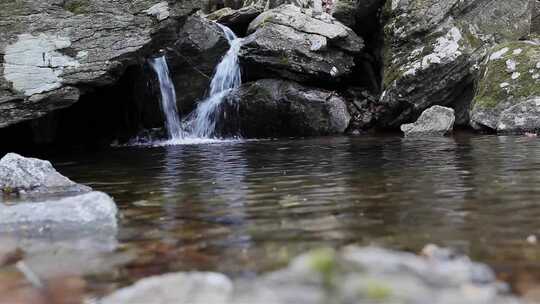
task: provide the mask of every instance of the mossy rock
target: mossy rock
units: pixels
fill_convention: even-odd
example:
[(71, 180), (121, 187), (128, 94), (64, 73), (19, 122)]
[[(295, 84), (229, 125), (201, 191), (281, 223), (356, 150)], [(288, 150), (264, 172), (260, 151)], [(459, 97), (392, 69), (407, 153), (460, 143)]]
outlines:
[(520, 102), (534, 96), (540, 96), (540, 45), (531, 41), (518, 41), (505, 43), (498, 45), (492, 49), (482, 68), (481, 77), (477, 83), (475, 96), (472, 105), (472, 126), (479, 129), (486, 127), (495, 130), (501, 112)]
[(65, 1), (63, 5), (64, 9), (76, 15), (83, 14), (89, 11), (89, 8), (90, 4), (89, 0), (67, 0), (69, 1)]

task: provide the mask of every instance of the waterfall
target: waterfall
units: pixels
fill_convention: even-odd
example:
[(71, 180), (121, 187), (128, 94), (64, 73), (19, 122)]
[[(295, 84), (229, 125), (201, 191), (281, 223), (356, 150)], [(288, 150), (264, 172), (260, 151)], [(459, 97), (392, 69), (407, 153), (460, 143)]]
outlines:
[(165, 119), (165, 126), (170, 140), (177, 140), (183, 138), (183, 133), (177, 108), (175, 87), (171, 79), (165, 55), (148, 60), (150, 65), (157, 75), (160, 86), (161, 96), (161, 106)]
[(208, 98), (198, 104), (197, 109), (191, 114), (186, 123), (190, 129), (190, 135), (194, 137), (205, 138), (209, 138), (214, 136), (217, 119), (220, 112), (220, 107), (227, 94), (233, 89), (238, 88), (241, 84), (241, 71), (238, 58), (238, 54), (242, 44), (242, 39), (237, 37), (232, 30), (225, 26), (218, 24), (223, 30), (230, 45), (230, 48), (217, 67), (210, 85), (210, 93)]
[[(169, 140), (161, 144), (187, 144), (192, 143), (215, 142), (215, 132), (217, 120), (221, 112), (221, 105), (228, 93), (233, 89), (238, 88), (241, 84), (241, 72), (238, 58), (238, 54), (242, 44), (242, 39), (237, 37), (232, 30), (225, 26), (217, 24), (224, 32), (230, 48), (216, 68), (215, 73), (211, 81), (209, 95), (206, 99), (198, 104), (196, 109), (187, 117), (181, 122), (177, 109), (175, 88), (173, 84), (165, 57), (163, 56), (155, 58), (149, 60), (149, 64), (156, 73), (159, 81), (161, 92), (161, 106), (165, 119), (165, 126), (167, 130)], [(145, 139), (135, 138), (131, 144), (144, 144)]]

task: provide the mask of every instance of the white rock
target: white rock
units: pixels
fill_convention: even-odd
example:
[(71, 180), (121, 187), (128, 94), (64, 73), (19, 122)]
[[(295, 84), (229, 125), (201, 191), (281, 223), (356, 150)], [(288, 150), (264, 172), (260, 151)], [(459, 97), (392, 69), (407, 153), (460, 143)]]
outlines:
[(71, 42), (69, 38), (65, 37), (53, 36), (41, 33), (38, 37), (30, 34), (22, 34), (18, 36), (18, 40), (5, 48), (4, 65), (4, 77), (13, 84), (14, 89), (22, 92), (28, 96), (50, 91), (62, 87), (62, 75), (65, 69), (71, 67), (78, 67), (80, 64), (76, 59), (65, 55), (58, 51), (71, 46)]
[(76, 183), (59, 173), (55, 170), (50, 162), (33, 158), (26, 158), (20, 155), (13, 153), (7, 153), (0, 161), (0, 192), (4, 191), (45, 192), (49, 193), (54, 192), (79, 191), (79, 192), (90, 191), (90, 188)]
[(167, 1), (163, 1), (161, 2), (156, 4), (144, 11), (146, 13), (155, 17), (159, 21), (165, 20), (166, 19), (170, 17), (169, 5)]
[(401, 130), (405, 133), (405, 136), (419, 136), (432, 135), (441, 136), (450, 133), (453, 129), (455, 118), (454, 110), (450, 108), (439, 106), (433, 106), (423, 112), (416, 122), (411, 124), (405, 124), (401, 126)]

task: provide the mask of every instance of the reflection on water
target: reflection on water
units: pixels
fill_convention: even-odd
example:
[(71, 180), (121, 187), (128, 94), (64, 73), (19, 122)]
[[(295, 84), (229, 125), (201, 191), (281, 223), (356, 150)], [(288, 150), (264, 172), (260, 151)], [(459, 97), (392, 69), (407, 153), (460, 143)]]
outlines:
[(100, 154), (57, 157), (52, 159), (59, 171), (75, 180), (111, 194), (120, 206), (123, 215), (119, 235), (120, 251), (136, 251), (137, 259), (106, 274), (91, 279), (98, 285), (125, 283), (147, 275), (180, 270), (207, 270), (222, 271), (234, 276), (251, 274), (280, 266), (293, 256), (307, 249), (323, 245), (337, 246), (350, 243), (371, 244), (416, 251), (428, 243), (455, 247), (477, 259), (492, 264), (497, 270), (514, 274), (526, 269), (529, 275), (540, 277), (540, 248), (526, 243), (527, 236), (540, 233), (540, 140), (520, 137), (471, 136), (458, 136), (454, 138), (428, 139), (405, 139), (398, 137), (349, 137), (225, 143), (220, 144), (172, 146), (149, 148), (120, 148)]

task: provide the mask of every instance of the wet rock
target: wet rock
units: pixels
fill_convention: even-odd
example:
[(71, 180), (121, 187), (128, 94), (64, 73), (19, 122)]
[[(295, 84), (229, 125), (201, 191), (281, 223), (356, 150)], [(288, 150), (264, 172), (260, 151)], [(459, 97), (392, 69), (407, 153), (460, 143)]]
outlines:
[(53, 234), (58, 235), (68, 235), (72, 232), (84, 232), (88, 234), (98, 233), (105, 231), (112, 235), (116, 233), (117, 221), (116, 223), (117, 208), (114, 202), (107, 194), (99, 192), (91, 192), (58, 200), (25, 202), (23, 201), (8, 205), (0, 204), (0, 233), (14, 233), (29, 238), (37, 238), (44, 236)]
[(132, 286), (122, 289), (103, 299), (100, 304), (146, 304), (150, 303), (159, 304), (173, 304), (178, 303), (201, 304), (223, 304), (228, 303), (233, 290), (233, 284), (226, 276), (215, 273), (183, 273), (171, 274), (143, 279)]
[(509, 133), (520, 133), (537, 130), (540, 123), (536, 103), (540, 97), (540, 44), (532, 41), (517, 41), (498, 45), (492, 49), (488, 57), (482, 66), (482, 76), (477, 84), (477, 89), (472, 103), (471, 118), (471, 125), (476, 129), (481, 130), (486, 129), (494, 131)]
[(89, 89), (112, 84), (119, 78), (127, 67), (136, 63), (156, 49), (171, 45), (176, 38), (175, 31), (187, 16), (202, 5), (201, 1), (171, 1), (148, 0), (140, 1), (69, 0), (63, 1), (48, 0), (44, 1), (0, 1), (0, 16), (2, 31), (0, 31), (0, 73), (0, 127), (4, 127), (15, 123), (40, 117), (54, 110), (70, 106), (78, 100), (80, 95)]
[(33, 158), (26, 158), (14, 153), (9, 153), (0, 160), (0, 191), (7, 194), (23, 192), (42, 193), (79, 192), (87, 192), (91, 190), (90, 188), (76, 183), (59, 173), (55, 170), (50, 162)]
[(531, 12), (528, 0), (504, 1), (493, 1), (487, 2), (479, 0), (453, 1), (423, 0), (398, 0), (385, 2), (384, 15), (388, 21), (385, 26), (384, 75), (384, 91), (379, 102), (385, 109), (379, 116), (379, 126), (393, 128), (416, 117), (424, 110), (433, 105), (453, 106), (476, 76), (478, 65), (490, 47), (499, 42), (517, 40), (529, 34)]
[(244, 36), (247, 31), (249, 24), (259, 15), (265, 10), (259, 6), (250, 5), (237, 10), (234, 10), (230, 8), (224, 8), (211, 14), (205, 17), (211, 20), (215, 21), (231, 28), (236, 34), (240, 36)]
[(175, 85), (178, 108), (185, 115), (192, 111), (195, 107), (197, 101), (205, 98), (215, 68), (223, 56), (229, 50), (229, 45), (224, 35), (223, 31), (216, 23), (199, 16), (190, 16), (179, 31), (178, 36), (173, 46), (167, 50), (166, 54), (173, 81)]
[(415, 123), (402, 125), (401, 129), (405, 134), (405, 136), (442, 136), (452, 132), (455, 120), (454, 110), (453, 109), (441, 106), (433, 106), (424, 111)]
[[(305, 136), (335, 134), (343, 133), (347, 128), (351, 119), (344, 99), (334, 92), (304, 86), (294, 82), (270, 79), (265, 79), (244, 85), (232, 93), (227, 99), (227, 109), (225, 113), (231, 122), (239, 128), (241, 136), (250, 137)], [(228, 126), (229, 130), (235, 128)], [(237, 117), (231, 120), (230, 117)]]
[(265, 78), (271, 75), (296, 81), (315, 81), (336, 82), (350, 75), (355, 65), (354, 59), (364, 48), (363, 40), (350, 29), (329, 15), (324, 13), (315, 18), (311, 10), (305, 10), (293, 5), (284, 5), (265, 12), (258, 16), (250, 25), (248, 29), (249, 36), (245, 40), (240, 52), (240, 61), (249, 79)]
[(175, 303), (270, 303), (275, 304), (298, 303), (305, 304), (328, 303), (397, 303), (416, 304), (427, 303), (450, 304), (458, 303), (465, 304), (519, 304), (519, 300), (507, 294), (505, 286), (495, 280), (494, 273), (485, 265), (472, 262), (468, 258), (431, 245), (424, 256), (372, 247), (358, 247), (350, 246), (338, 252), (331, 249), (319, 249), (300, 256), (293, 260), (287, 268), (248, 280), (240, 279), (232, 282), (220, 274), (206, 273), (182, 273), (165, 275), (143, 280), (132, 286), (116, 292), (103, 300), (102, 304), (141, 303), (158, 303), (162, 304)]

